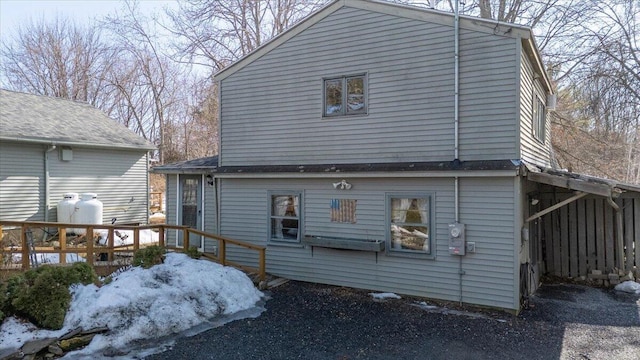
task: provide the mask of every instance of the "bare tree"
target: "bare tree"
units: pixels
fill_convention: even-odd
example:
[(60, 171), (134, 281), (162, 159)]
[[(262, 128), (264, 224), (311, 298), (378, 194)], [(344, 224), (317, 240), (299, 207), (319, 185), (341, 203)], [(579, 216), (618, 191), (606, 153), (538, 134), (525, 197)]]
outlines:
[(232, 62), (244, 56), (275, 36), (283, 32), (294, 23), (321, 6), (327, 0), (186, 0), (180, 2), (179, 10), (166, 12), (172, 21), (172, 32), (183, 40), (175, 45), (180, 59), (187, 62), (206, 66), (213, 72), (219, 71)]
[(181, 105), (173, 121), (167, 124), (165, 130), (165, 142), (166, 148), (165, 161), (169, 162), (211, 156), (218, 153), (217, 103), (216, 87), (211, 83), (203, 83), (199, 77), (195, 76), (189, 79), (184, 79), (184, 84), (179, 86), (185, 90), (184, 95), (181, 99)]
[[(554, 135), (554, 145), (563, 162), (581, 171), (634, 183), (640, 183), (640, 140), (638, 136), (640, 125), (640, 59), (637, 39), (640, 34), (640, 7), (637, 2), (626, 0), (613, 0), (606, 2), (588, 0), (584, 2), (593, 11), (590, 16), (584, 18), (571, 37), (558, 39), (556, 46), (565, 48), (555, 56), (549, 56), (555, 62), (561, 94), (570, 92), (571, 98), (567, 99), (567, 106), (560, 108), (557, 114), (559, 121), (554, 125), (554, 129), (568, 138), (561, 139)], [(562, 131), (571, 128), (570, 132)]]
[(147, 28), (156, 24), (153, 20), (146, 17), (138, 11), (138, 2), (125, 0), (122, 13), (107, 17), (104, 22), (105, 28), (109, 30), (114, 38), (112, 42), (117, 45), (119, 53), (119, 66), (112, 68), (111, 74), (113, 95), (116, 100), (118, 117), (129, 127), (157, 145), (159, 149), (159, 162), (164, 164), (165, 140), (165, 126), (170, 121), (168, 117), (173, 107), (179, 107), (180, 103), (177, 95), (181, 90), (177, 89), (174, 85), (179, 83), (181, 71), (161, 50), (162, 45), (158, 38), (159, 34), (156, 28), (152, 32)]
[(87, 102), (97, 107), (108, 106), (108, 100), (104, 95), (103, 90), (106, 83), (106, 77), (111, 67), (111, 60), (114, 56), (114, 51), (102, 41), (100, 30), (93, 26), (81, 27), (64, 18), (57, 17), (52, 23), (47, 23), (43, 20), (32, 22), (18, 29), (13, 37), (2, 43), (0, 53), (2, 60), (0, 66), (6, 87), (19, 91), (58, 97)]

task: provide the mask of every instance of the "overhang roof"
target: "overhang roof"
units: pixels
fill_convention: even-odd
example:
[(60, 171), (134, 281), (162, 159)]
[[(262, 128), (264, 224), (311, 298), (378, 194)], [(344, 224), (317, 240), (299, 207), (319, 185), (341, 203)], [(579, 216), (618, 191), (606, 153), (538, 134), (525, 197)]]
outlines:
[(540, 183), (562, 188), (586, 193), (606, 197), (610, 199), (615, 198), (625, 192), (635, 192), (640, 194), (640, 186), (617, 181), (588, 175), (574, 173), (570, 171), (547, 168), (542, 168), (529, 164), (525, 164), (526, 172), (526, 176), (529, 180)]
[(118, 122), (108, 117), (105, 113), (89, 104), (60, 98), (22, 93), (0, 89), (0, 140), (28, 143), (36, 143), (67, 146), (78, 146), (108, 148), (139, 149), (145, 151), (154, 150), (155, 146)]
[(218, 166), (218, 156), (214, 156), (210, 157), (206, 157), (167, 164), (155, 166), (150, 169), (150, 172), (155, 173), (171, 174), (180, 173), (195, 173), (199, 174), (204, 173), (212, 173), (216, 171)]
[[(298, 34), (324, 19), (333, 13), (344, 7), (357, 8), (390, 15), (439, 24), (453, 27), (455, 17), (453, 13), (428, 8), (404, 5), (375, 0), (334, 0), (322, 8), (311, 14), (286, 31), (279, 35), (215, 74), (214, 80), (221, 81), (263, 56)], [(460, 27), (466, 29), (515, 38), (520, 38), (525, 52), (532, 62), (535, 72), (540, 78), (548, 92), (553, 93), (551, 84), (542, 62), (531, 28), (525, 26), (469, 16), (460, 15)]]
[(204, 158), (185, 161), (153, 167), (150, 172), (157, 173), (208, 173), (216, 175), (265, 174), (320, 174), (395, 173), (407, 173), (449, 171), (494, 171), (499, 170), (516, 172), (521, 164), (517, 161), (505, 160), (483, 161), (475, 161), (417, 162), (371, 163), (337, 164), (274, 165), (240, 166), (230, 166), (218, 167), (218, 156)]

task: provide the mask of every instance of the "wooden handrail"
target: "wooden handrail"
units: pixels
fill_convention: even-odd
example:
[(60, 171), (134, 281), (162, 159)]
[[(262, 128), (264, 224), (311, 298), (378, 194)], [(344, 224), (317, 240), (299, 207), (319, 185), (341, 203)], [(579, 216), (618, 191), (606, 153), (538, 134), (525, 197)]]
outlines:
[[(55, 253), (59, 254), (61, 264), (66, 264), (66, 253), (86, 254), (88, 264), (94, 266), (94, 257), (98, 254), (107, 254), (108, 261), (113, 261), (114, 254), (120, 252), (130, 252), (140, 249), (140, 230), (158, 229), (158, 245), (170, 249), (181, 249), (178, 247), (166, 246), (165, 237), (165, 231), (171, 229), (181, 231), (183, 235), (183, 249), (189, 249), (189, 235), (193, 234), (216, 240), (218, 244), (217, 255), (205, 254), (205, 257), (221, 264), (237, 267), (246, 271), (257, 272), (261, 281), (266, 279), (266, 251), (265, 247), (201, 231), (184, 226), (163, 224), (134, 226), (136, 225), (129, 225), (76, 224), (28, 221), (24, 222), (14, 221), (0, 221), (0, 240), (7, 227), (20, 229), (20, 248), (12, 248), (0, 247), (3, 252), (16, 253), (22, 253), (22, 270), (28, 270), (30, 266), (30, 252), (27, 240), (27, 231), (33, 228), (57, 228), (58, 234), (59, 248), (49, 247), (35, 247), (34, 251), (41, 253)], [(107, 246), (95, 246), (92, 235), (86, 242), (86, 247), (69, 247), (66, 228), (84, 228), (87, 234), (93, 234), (95, 230), (107, 230)], [(230, 244), (257, 251), (259, 258), (257, 267), (252, 267), (233, 262), (226, 258), (226, 244)], [(114, 237), (116, 230), (133, 230), (133, 245), (114, 245)]]

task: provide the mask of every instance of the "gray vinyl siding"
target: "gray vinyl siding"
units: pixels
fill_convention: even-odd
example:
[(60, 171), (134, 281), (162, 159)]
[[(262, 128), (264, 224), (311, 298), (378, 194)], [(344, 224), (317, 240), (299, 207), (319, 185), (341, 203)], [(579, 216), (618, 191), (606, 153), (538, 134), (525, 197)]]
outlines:
[(17, 143), (0, 141), (0, 219), (7, 221), (44, 221), (44, 154), (46, 147), (42, 145), (29, 145)]
[(546, 166), (550, 166), (550, 152), (551, 142), (550, 119), (551, 114), (547, 113), (546, 129), (545, 134), (545, 145), (534, 137), (532, 127), (533, 108), (534, 104), (533, 100), (535, 95), (540, 96), (541, 99), (546, 102), (546, 94), (543, 90), (538, 80), (534, 80), (534, 75), (531, 63), (524, 52), (521, 53), (520, 80), (520, 131), (521, 153), (520, 157), (524, 160), (537, 165)]
[[(50, 188), (48, 221), (57, 222), (57, 204), (62, 200), (65, 193), (72, 192), (80, 194), (87, 192), (96, 193), (103, 204), (103, 222), (108, 225), (114, 217), (117, 223), (147, 223), (148, 216), (147, 155), (142, 151), (135, 151), (100, 149), (101, 150), (74, 147), (72, 161), (60, 161), (60, 148), (49, 152), (49, 184)], [(8, 142), (0, 142), (0, 219), (20, 221), (45, 221), (45, 173), (44, 158), (45, 146)]]
[(517, 158), (518, 112), (516, 95), (517, 87), (517, 43), (515, 39), (496, 36), (462, 29), (460, 36), (460, 110), (459, 114), (460, 144), (460, 160), (493, 160)]
[[(221, 202), (221, 234), (228, 237), (267, 246), (267, 272), (290, 279), (347, 286), (454, 301), (459, 301), (459, 257), (448, 255), (448, 224), (454, 221), (454, 180), (450, 178), (415, 179), (352, 179), (353, 188), (348, 191), (335, 191), (330, 184), (336, 179), (222, 179)], [(514, 248), (514, 182), (512, 177), (499, 178), (464, 178), (460, 184), (460, 222), (467, 224), (467, 240), (476, 242), (477, 253), (462, 257), (462, 266), (466, 273), (463, 279), (462, 301), (476, 304), (513, 309), (517, 309), (518, 300), (514, 298)], [(431, 195), (435, 205), (433, 224), (435, 258), (412, 258), (372, 252), (330, 249), (300, 245), (279, 245), (267, 241), (268, 190), (302, 191), (303, 235), (321, 235), (357, 239), (386, 239), (385, 202), (387, 193), (423, 193)], [(356, 224), (347, 224), (329, 222), (331, 198), (357, 199)], [(255, 253), (238, 249), (228, 249), (228, 256), (233, 260), (255, 266), (258, 262)]]
[[(462, 300), (473, 303), (480, 303), (491, 297), (498, 299), (509, 299), (511, 304), (502, 303), (499, 307), (517, 309), (519, 305), (519, 300), (514, 289), (518, 287), (516, 272), (520, 270), (514, 265), (519, 259), (514, 255), (516, 244), (520, 243), (520, 239), (513, 239), (518, 233), (514, 227), (514, 215), (520, 211), (516, 206), (514, 178), (478, 178), (474, 179), (464, 178), (460, 180), (460, 221), (466, 224), (466, 232), (467, 240), (476, 242), (476, 253), (464, 257), (463, 262), (464, 277), (463, 288), (467, 290)], [(489, 303), (482, 303), (486, 305), (493, 305)]]
[[(177, 207), (179, 203), (177, 193), (178, 175), (174, 174), (168, 174), (166, 184), (166, 213), (165, 220), (167, 224), (176, 225), (177, 223)], [(167, 232), (166, 243), (175, 245), (176, 238), (176, 234), (175, 230), (168, 230)]]
[[(346, 7), (337, 11), (221, 81), (221, 165), (297, 164), (411, 161), (438, 161), (454, 159), (454, 38), (453, 27)], [(461, 159), (466, 160), (515, 158), (517, 154), (516, 46), (518, 39), (463, 31), (461, 37)], [(366, 73), (368, 82), (368, 115), (322, 118), (322, 78), (358, 74)]]
[[(208, 185), (206, 182), (206, 178), (204, 178), (203, 205), (202, 204), (203, 214), (202, 223), (203, 231), (212, 234), (216, 234), (217, 230), (216, 222), (217, 218), (216, 211), (216, 196), (215, 185)], [(205, 238), (204, 250), (209, 253), (218, 242), (209, 238)]]
[[(60, 151), (53, 151), (50, 163), (51, 204), (56, 206), (66, 192), (85, 193), (96, 193), (99, 199), (103, 204), (103, 222), (108, 225), (115, 217), (116, 223), (137, 223), (146, 224), (148, 220), (148, 186), (147, 157), (144, 152), (136, 151), (99, 149), (73, 148), (73, 161), (59, 161)], [(50, 216), (51, 221), (56, 220), (56, 209), (52, 208)]]

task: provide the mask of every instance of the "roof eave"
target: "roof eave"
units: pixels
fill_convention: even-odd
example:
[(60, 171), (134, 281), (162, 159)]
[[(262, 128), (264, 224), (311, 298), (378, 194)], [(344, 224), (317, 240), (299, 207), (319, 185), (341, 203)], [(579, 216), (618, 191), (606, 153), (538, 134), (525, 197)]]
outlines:
[(539, 76), (543, 85), (548, 92), (548, 93), (553, 94), (554, 92), (552, 84), (546, 71), (537, 46), (533, 34), (528, 38), (522, 38), (522, 42), (526, 53), (532, 62), (534, 68), (534, 72)]
[(53, 139), (36, 139), (16, 137), (10, 137), (0, 136), (0, 141), (7, 141), (24, 143), (63, 146), (106, 149), (120, 149), (139, 150), (150, 151), (158, 149), (153, 145), (144, 145), (122, 144), (109, 144), (89, 143), (75, 142)]

